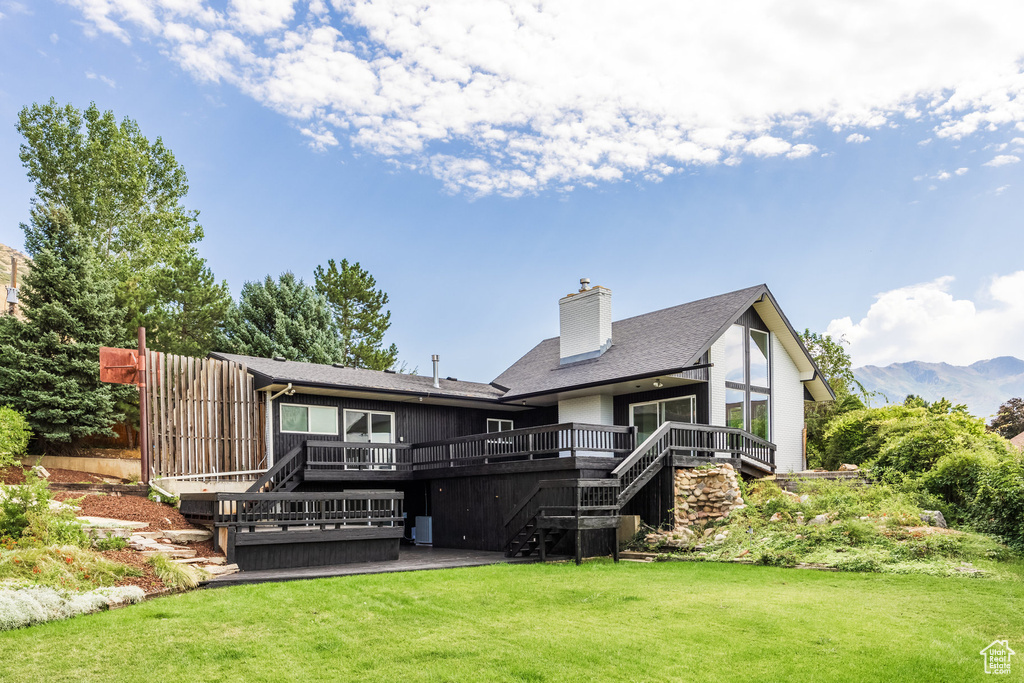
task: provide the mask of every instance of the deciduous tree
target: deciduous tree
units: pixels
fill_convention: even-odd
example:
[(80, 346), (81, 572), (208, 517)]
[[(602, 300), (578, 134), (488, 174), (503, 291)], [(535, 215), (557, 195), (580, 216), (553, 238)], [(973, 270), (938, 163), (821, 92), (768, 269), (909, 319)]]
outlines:
[(1024, 398), (1016, 397), (1008, 400), (999, 407), (996, 415), (989, 424), (989, 429), (1007, 438), (1013, 438), (1019, 434), (1024, 433)]

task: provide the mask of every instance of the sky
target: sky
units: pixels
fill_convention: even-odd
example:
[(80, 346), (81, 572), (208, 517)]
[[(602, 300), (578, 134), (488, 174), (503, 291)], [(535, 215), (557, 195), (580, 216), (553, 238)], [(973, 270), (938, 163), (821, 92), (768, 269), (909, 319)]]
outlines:
[(612, 290), (616, 319), (766, 282), (795, 326), (844, 337), (855, 365), (921, 360), (964, 364), (1001, 355), (1024, 357), (1024, 36), (1024, 3), (999, 1), (899, 0), (829, 3), (806, 0), (735, 0), (723, 3), (454, 0), (439, 4), (367, 0), (0, 0), (0, 242), (20, 248), (33, 192), (18, 158), (17, 114), (23, 106), (53, 99), (83, 108), (91, 102), (137, 121), (149, 138), (162, 137), (189, 174), (188, 208), (197, 209), (206, 234), (199, 251), (236, 296), (244, 282), (290, 270), (311, 283), (314, 268), (329, 258), (359, 261), (389, 295), (393, 324), (388, 334), (408, 367), (430, 372), (430, 354), (439, 353), (443, 375), (488, 382), (542, 339), (558, 335), (557, 302), (585, 277)]

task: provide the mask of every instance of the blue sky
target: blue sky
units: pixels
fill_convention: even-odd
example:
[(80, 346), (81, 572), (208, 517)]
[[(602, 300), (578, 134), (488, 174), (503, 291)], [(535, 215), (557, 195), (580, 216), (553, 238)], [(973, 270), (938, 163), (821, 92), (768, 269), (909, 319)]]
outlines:
[[(148, 137), (162, 136), (190, 175), (189, 207), (199, 209), (206, 236), (199, 250), (236, 295), (243, 282), (290, 270), (310, 281), (314, 267), (330, 258), (361, 261), (390, 295), (394, 322), (390, 335), (408, 364), (429, 371), (430, 353), (441, 353), (443, 374), (487, 382), (542, 338), (557, 335), (557, 301), (584, 276), (613, 290), (616, 319), (763, 282), (769, 284), (795, 326), (847, 335), (856, 365), (920, 359), (966, 363), (998, 355), (1024, 356), (1024, 276), (1021, 255), (1024, 173), (1024, 93), (1020, 68), (1024, 40), (998, 32), (1016, 7), (979, 4), (977, 23), (906, 36), (898, 16), (878, 35), (830, 35), (827, 23), (733, 26), (735, 32), (773, 47), (788, 30), (822, 31), (823, 53), (776, 47), (777, 63), (759, 73), (763, 56), (735, 54), (712, 67), (680, 65), (659, 53), (637, 56), (640, 46), (673, 42), (617, 16), (623, 43), (564, 70), (564, 82), (549, 74), (520, 18), (516, 30), (474, 40), (444, 37), (454, 18), (479, 26), (500, 25), (468, 4), (432, 24), (429, 9), (404, 33), (392, 4), (245, 0), (184, 2), (172, 13), (166, 0), (74, 0), (68, 3), (0, 1), (0, 242), (20, 248), (31, 192), (18, 158), (17, 111), (26, 104), (51, 98), (85, 107), (90, 102), (137, 120)], [(876, 54), (880, 34), (892, 43), (877, 69), (846, 57), (811, 69), (835, 50)], [(593, 47), (554, 18), (544, 30), (582, 59)], [(658, 99), (632, 82), (660, 77), (687, 85)], [(481, 96), (471, 85), (478, 74), (488, 89)], [(376, 83), (360, 100), (368, 72)]]

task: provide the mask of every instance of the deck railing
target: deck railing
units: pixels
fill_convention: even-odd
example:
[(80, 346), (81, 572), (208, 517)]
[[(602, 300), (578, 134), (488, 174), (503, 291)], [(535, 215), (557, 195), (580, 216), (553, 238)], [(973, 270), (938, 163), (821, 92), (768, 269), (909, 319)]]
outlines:
[(557, 456), (597, 455), (622, 456), (634, 450), (635, 428), (574, 423), (559, 424), (474, 435), (439, 441), (420, 443), (412, 446), (412, 461), (414, 470), (474, 465)]
[[(299, 527), (326, 529), (348, 526), (403, 526), (402, 510), (404, 493), (395, 491), (345, 491), (339, 492), (299, 493), (292, 492), (276, 493), (209, 493), (213, 524), (218, 527), (235, 527), (240, 531), (255, 531), (259, 528), (271, 527), (282, 530)], [(198, 496), (188, 496), (194, 504), (199, 503)]]
[(306, 467), (311, 470), (362, 470), (391, 471), (412, 469), (412, 458), (409, 444), (352, 442), (336, 441), (306, 441)]

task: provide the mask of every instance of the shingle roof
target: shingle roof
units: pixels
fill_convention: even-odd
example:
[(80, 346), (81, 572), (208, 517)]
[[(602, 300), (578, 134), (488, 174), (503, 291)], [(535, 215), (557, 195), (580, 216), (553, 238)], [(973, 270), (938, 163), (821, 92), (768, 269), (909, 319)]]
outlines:
[(258, 388), (272, 384), (286, 384), (290, 382), (297, 385), (396, 393), (404, 393), (484, 400), (495, 400), (502, 397), (504, 392), (489, 384), (441, 379), (439, 388), (433, 388), (433, 377), (386, 372), (293, 361), (284, 361), (241, 355), (216, 352), (210, 356), (244, 364), (256, 376)]
[(624, 378), (679, 370), (698, 361), (701, 355), (719, 333), (768, 289), (764, 284), (629, 318), (612, 323), (612, 346), (599, 357), (560, 366), (559, 337), (544, 340), (494, 380), (494, 384), (510, 389), (502, 398), (507, 399), (556, 391), (587, 384), (618, 381)]

